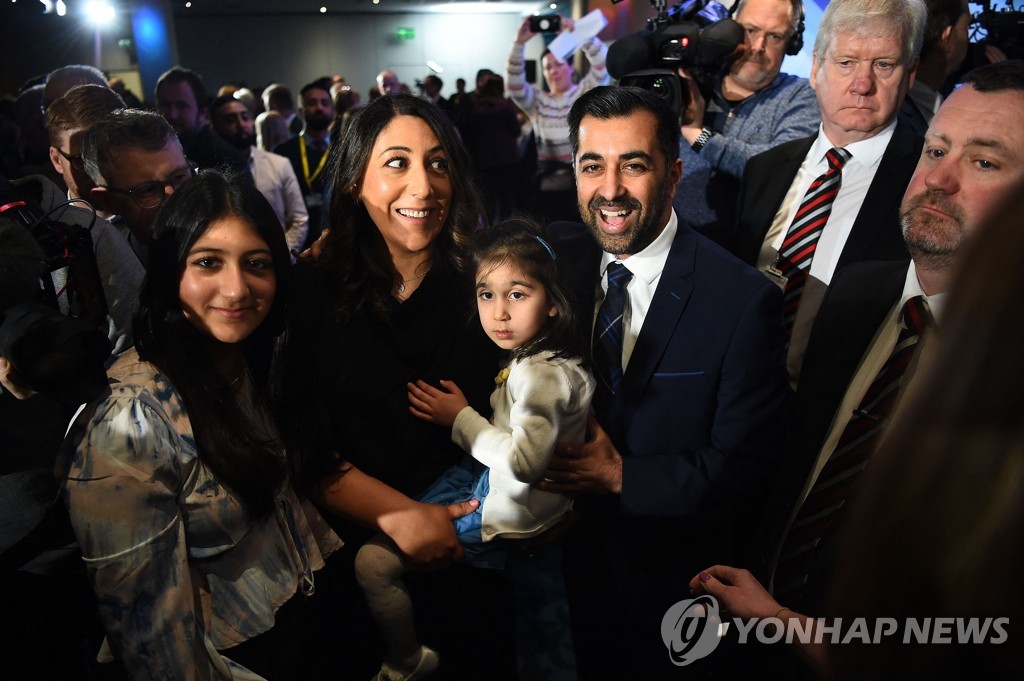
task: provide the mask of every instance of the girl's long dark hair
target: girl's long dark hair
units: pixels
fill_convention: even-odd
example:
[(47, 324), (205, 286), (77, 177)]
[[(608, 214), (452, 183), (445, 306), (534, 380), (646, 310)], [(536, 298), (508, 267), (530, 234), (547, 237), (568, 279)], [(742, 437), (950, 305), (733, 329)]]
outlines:
[(235, 392), (216, 369), (209, 349), (211, 339), (186, 320), (178, 293), (188, 251), (213, 222), (232, 216), (246, 220), (268, 245), (272, 255), (277, 284), (274, 302), (266, 320), (241, 344), (248, 368), (260, 397), (272, 407), (280, 390), (283, 375), (281, 360), (287, 339), (286, 306), (288, 301), (290, 260), (282, 229), (271, 206), (247, 178), (208, 171), (186, 183), (169, 198), (157, 218), (148, 267), (133, 325), (139, 357), (156, 365), (166, 375), (181, 396), (193, 429), (200, 460), (213, 471), (219, 481), (241, 498), (253, 518), (264, 518), (272, 511), (275, 495), (287, 478), (288, 469), (281, 442), (267, 436), (272, 429), (255, 426), (240, 407)]
[(585, 344), (577, 316), (575, 302), (570, 290), (564, 281), (555, 242), (548, 238), (541, 226), (527, 217), (515, 216), (507, 219), (492, 228), (475, 234), (470, 247), (470, 264), (472, 273), (506, 264), (541, 283), (550, 302), (558, 308), (558, 315), (547, 318), (538, 336), (512, 352), (512, 359), (521, 359), (549, 350), (555, 357), (583, 359)]
[(345, 322), (364, 309), (381, 319), (387, 319), (395, 273), (385, 242), (358, 197), (358, 187), (362, 182), (374, 144), (383, 130), (398, 116), (412, 116), (422, 119), (436, 135), (447, 157), (452, 191), (449, 215), (441, 232), (432, 244), (434, 264), (444, 263), (458, 271), (463, 271), (464, 252), (471, 234), (479, 226), (482, 215), (477, 193), (471, 180), (470, 159), (452, 123), (442, 111), (429, 102), (409, 95), (388, 95), (376, 99), (355, 115), (341, 140), (332, 146), (329, 168), (332, 175), (330, 211), (330, 230), (319, 262), (325, 269), (330, 288), (335, 297), (335, 310), (340, 321)]

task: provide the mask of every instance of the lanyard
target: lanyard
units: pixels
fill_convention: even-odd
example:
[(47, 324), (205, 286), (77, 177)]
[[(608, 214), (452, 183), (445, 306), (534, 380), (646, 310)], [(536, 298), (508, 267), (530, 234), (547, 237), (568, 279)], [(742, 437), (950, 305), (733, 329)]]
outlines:
[(303, 172), (305, 181), (308, 187), (312, 190), (312, 185), (324, 168), (329, 151), (325, 150), (321, 157), (318, 165), (311, 176), (309, 169), (309, 165), (305, 140), (305, 134), (300, 135), (300, 154)]

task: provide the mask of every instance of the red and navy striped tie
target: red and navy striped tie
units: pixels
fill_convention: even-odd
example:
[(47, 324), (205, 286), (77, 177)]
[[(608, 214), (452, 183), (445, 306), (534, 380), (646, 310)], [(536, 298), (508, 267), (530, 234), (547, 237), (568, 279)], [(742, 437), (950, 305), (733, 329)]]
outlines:
[(779, 252), (778, 268), (787, 279), (784, 296), (784, 322), (787, 341), (791, 335), (800, 300), (805, 287), (818, 241), (829, 218), (834, 201), (840, 189), (842, 168), (852, 155), (845, 149), (836, 147), (829, 150), (826, 154), (829, 167), (825, 173), (813, 181), (807, 191), (789, 229)]
[(904, 326), (890, 355), (871, 384), (844, 430), (836, 446), (802, 504), (784, 541), (774, 579), (776, 599), (796, 607), (800, 604), (806, 582), (821, 542), (835, 530), (847, 500), (875, 451), (896, 401), (902, 379), (913, 357), (929, 317), (923, 298), (917, 295), (904, 304), (902, 316)]

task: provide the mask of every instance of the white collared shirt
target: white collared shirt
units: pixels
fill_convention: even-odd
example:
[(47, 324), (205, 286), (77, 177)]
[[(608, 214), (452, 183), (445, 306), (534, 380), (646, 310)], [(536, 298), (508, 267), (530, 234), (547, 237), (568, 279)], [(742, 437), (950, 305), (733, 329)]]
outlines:
[(623, 259), (606, 252), (602, 255), (600, 270), (599, 295), (595, 296), (594, 321), (607, 289), (607, 280), (606, 271), (609, 264), (618, 261), (634, 275), (626, 287), (626, 303), (623, 320), (623, 347), (622, 366), (625, 371), (648, 312), (678, 228), (678, 219), (672, 210), (669, 220), (659, 236), (644, 249)]
[[(794, 323), (787, 355), (787, 367), (795, 390), (809, 334), (825, 291), (835, 273), (838, 262), (896, 126), (895, 118), (886, 128), (869, 139), (844, 146), (851, 156), (842, 169), (842, 181), (828, 220), (817, 243), (809, 274)], [(828, 170), (826, 154), (834, 146), (820, 126), (818, 135), (806, 156), (765, 238), (757, 264), (759, 271), (776, 264), (779, 250), (805, 194), (813, 181)]]
[[(837, 263), (886, 149), (895, 130), (896, 118), (886, 128), (871, 138), (844, 146), (852, 156), (843, 167), (841, 184), (828, 221), (817, 244), (809, 273), (811, 277), (828, 285), (834, 273)], [(757, 263), (758, 269), (774, 264), (789, 227), (811, 183), (828, 170), (826, 153), (835, 146), (826, 136), (821, 126), (818, 135), (802, 164), (768, 232)]]

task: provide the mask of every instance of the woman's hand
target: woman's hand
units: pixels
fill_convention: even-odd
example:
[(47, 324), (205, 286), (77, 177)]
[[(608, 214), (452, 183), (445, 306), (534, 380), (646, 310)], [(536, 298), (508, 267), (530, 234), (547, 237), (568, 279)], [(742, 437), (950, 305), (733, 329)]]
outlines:
[(317, 239), (310, 247), (295, 255), (298, 261), (303, 262), (317, 262), (324, 251), (326, 239), (329, 233), (329, 229), (325, 228)]
[(524, 44), (533, 37), (536, 33), (531, 30), (529, 17), (526, 17), (519, 28), (515, 39), (515, 43), (520, 44)]
[(410, 507), (390, 514), (385, 518), (380, 518), (380, 527), (395, 543), (412, 565), (420, 569), (441, 569), (448, 566), (451, 562), (461, 560), (463, 556), (463, 550), (457, 539), (452, 521), (473, 512), (480, 505), (476, 499), (449, 506), (423, 503), (417, 503)]
[(413, 383), (408, 383), (410, 410), (416, 417), (429, 422), (449, 427), (453, 425), (457, 416), (469, 403), (462, 392), (454, 382), (447, 380), (439, 381), (444, 390), (433, 387), (421, 379)]
[(446, 506), (418, 502), (344, 461), (339, 463), (337, 475), (326, 478), (312, 490), (314, 501), (323, 508), (367, 527), (372, 527), (388, 535), (413, 565), (422, 568), (441, 568), (462, 557), (462, 549), (457, 540), (452, 521), (474, 511), (480, 505), (477, 500)]
[(691, 593), (695, 595), (706, 593), (715, 597), (727, 611), (734, 615), (745, 619), (774, 617), (781, 608), (779, 604), (748, 570), (719, 565), (715, 565), (694, 576), (689, 585)]

